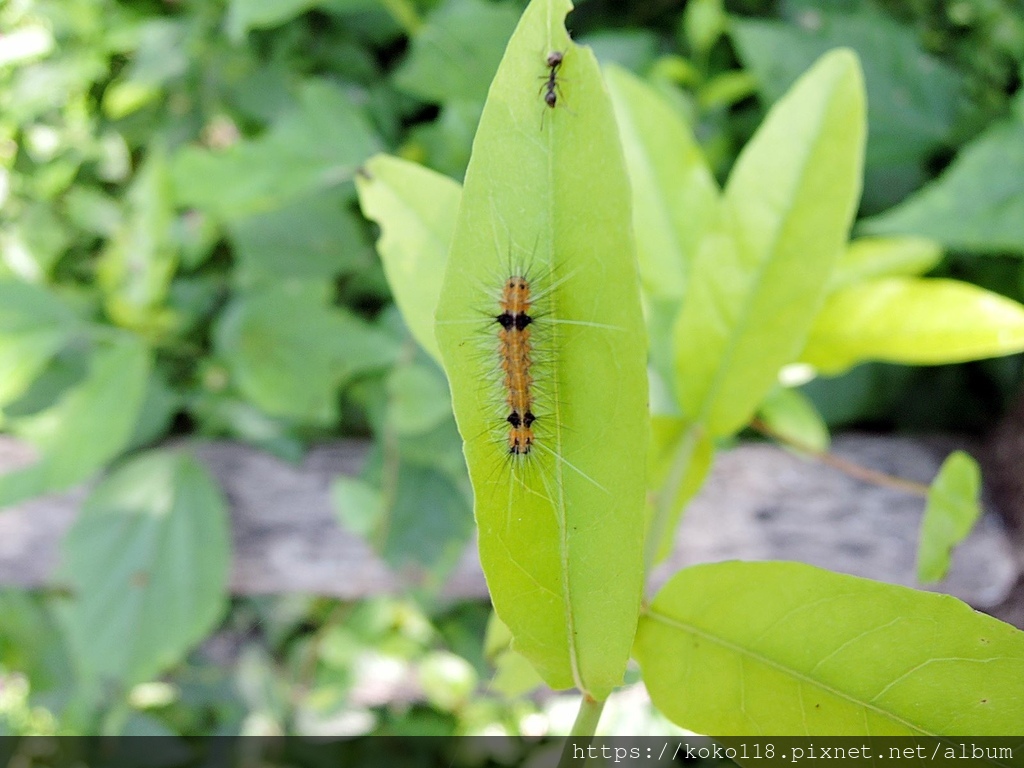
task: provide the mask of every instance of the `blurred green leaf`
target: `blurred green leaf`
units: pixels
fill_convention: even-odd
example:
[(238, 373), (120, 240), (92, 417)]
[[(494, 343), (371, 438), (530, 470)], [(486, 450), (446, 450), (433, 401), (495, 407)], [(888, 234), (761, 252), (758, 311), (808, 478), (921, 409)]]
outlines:
[(717, 185), (690, 129), (655, 90), (621, 68), (609, 65), (605, 70), (607, 84), (615, 110), (633, 193), (633, 219), (642, 281), (645, 291), (652, 296), (682, 298), (691, 263), (695, 258), (708, 221), (717, 207), (719, 194)]
[(346, 310), (330, 305), (329, 285), (321, 282), (289, 281), (237, 293), (218, 320), (215, 335), (216, 347), (229, 366), (234, 384), (250, 399), (269, 414), (293, 418), (314, 423), (329, 424), (338, 417), (338, 390), (347, 379), (358, 373), (387, 366), (397, 355), (397, 343)]
[(396, 366), (388, 377), (386, 385), (389, 396), (389, 424), (399, 435), (412, 436), (429, 431), (451, 416), (451, 405), (449, 392), (442, 372), (434, 366), (408, 364)]
[(683, 31), (691, 49), (698, 54), (706, 56), (710, 49), (726, 30), (728, 20), (724, 10), (722, 0), (693, 0), (686, 5), (683, 16)]
[(66, 574), (76, 593), (65, 618), (79, 672), (83, 677), (126, 686), (154, 678), (177, 661), (212, 629), (226, 607), (230, 551), (227, 509), (220, 491), (206, 469), (189, 455), (167, 451), (155, 451), (140, 456), (119, 467), (92, 491), (65, 541)]
[(1024, 678), (1024, 632), (978, 612), (954, 598), (829, 572), (805, 564), (781, 562), (728, 562), (684, 568), (660, 590), (640, 624), (634, 649), (648, 691), (656, 707), (680, 727), (711, 736), (775, 734), (796, 736), (823, 735), (1003, 735), (1014, 733), (1024, 717), (1019, 681)]
[[(630, 193), (612, 108), (592, 52), (571, 42), (564, 27), (569, 0), (533, 0), (522, 16), (491, 87), (474, 144), (437, 313), (436, 330), (473, 484), (481, 559), (496, 610), (515, 635), (516, 646), (553, 688), (577, 687), (590, 696), (603, 698), (622, 681), (640, 598), (647, 431), (641, 427), (647, 417), (646, 349), (630, 217)], [(486, 331), (486, 315), (499, 313), (494, 295), (522, 262), (548, 291), (549, 369), (532, 368), (537, 394), (534, 448), (526, 455), (509, 455), (505, 400), (496, 350), (497, 323), (486, 354), (468, 340), (475, 331)], [(564, 104), (548, 109), (536, 85), (549, 71), (545, 58), (551, 50), (563, 51)], [(544, 326), (543, 315), (537, 314), (536, 335)]]
[(866, 163), (872, 166), (918, 161), (949, 137), (955, 119), (960, 91), (960, 77), (946, 65), (923, 50), (914, 31), (895, 22), (879, 12), (866, 8), (856, 13), (831, 12), (823, 8), (814, 8), (800, 25), (779, 22), (733, 18), (730, 30), (741, 60), (756, 76), (766, 101), (775, 101), (814, 60), (833, 47), (848, 46), (856, 51), (863, 67), (867, 99), (870, 106)]
[(412, 39), (408, 56), (394, 73), (394, 82), (401, 89), (426, 101), (483, 101), (517, 19), (517, 11), (512, 5), (491, 3), (480, 0), (445, 0), (428, 18)]
[(783, 441), (783, 446), (787, 448), (787, 442), (797, 449), (804, 448), (814, 451), (823, 452), (828, 450), (830, 439), (828, 427), (808, 397), (798, 390), (780, 387), (771, 393), (760, 405), (759, 416), (772, 433)]
[(364, 538), (370, 539), (384, 517), (384, 500), (379, 489), (362, 479), (348, 476), (339, 476), (333, 482), (331, 488), (331, 499), (339, 521), (349, 530)]
[(985, 253), (1008, 252), (1024, 256), (1024, 122), (1014, 121), (995, 125), (964, 148), (954, 161), (939, 178), (895, 208), (864, 222), (863, 231), (876, 234), (903, 234), (930, 237), (949, 247)]
[(326, 0), (230, 0), (225, 21), (225, 29), (230, 39), (238, 42), (242, 40), (247, 32), (253, 29), (264, 29), (278, 26), (324, 3)]
[(241, 142), (219, 152), (189, 145), (178, 152), (173, 167), (173, 176), (180, 203), (199, 208), (221, 219), (228, 220), (277, 209), (296, 198), (349, 181), (360, 163), (375, 151), (378, 141), (361, 110), (339, 87), (326, 81), (310, 80), (302, 86), (298, 107), (286, 113), (260, 138)]
[(937, 242), (925, 238), (909, 237), (863, 237), (852, 241), (840, 257), (833, 272), (829, 285), (832, 291), (874, 278), (907, 275), (919, 275), (929, 271), (942, 260), (942, 248)]
[(892, 277), (869, 280), (832, 293), (816, 317), (801, 359), (826, 373), (836, 373), (864, 360), (880, 360), (920, 365), (949, 363), (1003, 355), (1024, 351), (1024, 305), (967, 283), (945, 279)]
[(357, 176), (356, 183), (364, 216), (377, 222), (382, 231), (377, 246), (396, 303), (410, 332), (423, 349), (439, 362), (440, 356), (434, 334), (433, 321), (461, 194), (460, 185), (448, 178), (410, 162), (379, 154), (366, 163), (365, 172)]
[(170, 284), (177, 267), (177, 251), (171, 238), (174, 221), (174, 205), (166, 154), (160, 146), (154, 146), (148, 154), (147, 158), (127, 193), (127, 216), (97, 263), (97, 281), (105, 297), (105, 309), (114, 323), (152, 338), (159, 338), (171, 329), (175, 318), (165, 305)]
[(925, 513), (921, 527), (917, 566), (917, 579), (924, 584), (937, 582), (944, 578), (949, 568), (952, 549), (970, 533), (981, 514), (980, 494), (981, 488), (981, 471), (976, 460), (963, 451), (955, 451), (946, 458), (929, 489)]
[(863, 84), (857, 59), (849, 50), (837, 50), (822, 57), (773, 108), (737, 160), (726, 187), (718, 229), (705, 237), (693, 267), (691, 284), (674, 328), (675, 380), (684, 417), (706, 425), (712, 437), (731, 434), (747, 422), (757, 405), (775, 384), (779, 368), (798, 357), (834, 264), (843, 249), (859, 196), (865, 133)]
[(0, 592), (0, 666), (8, 671), (16, 671), (26, 675), (33, 693), (37, 695), (68, 687), (74, 679), (64, 640), (59, 627), (41, 595), (25, 591), (5, 590)]
[(358, 221), (348, 208), (350, 193), (333, 189), (298, 198), (279, 209), (238, 219), (227, 225), (239, 261), (238, 270), (240, 280), (244, 281), (259, 277), (298, 278), (327, 278), (353, 271), (365, 265), (367, 250)]
[(0, 476), (0, 507), (48, 491), (64, 490), (86, 479), (122, 452), (130, 440), (143, 399), (150, 365), (150, 352), (135, 336), (117, 335), (101, 345), (93, 354), (86, 377), (51, 407), (39, 413), (19, 419), (12, 424), (15, 433), (36, 445), (42, 454), (41, 460), (31, 466)]
[(68, 342), (78, 323), (73, 313), (54, 295), (42, 287), (15, 280), (0, 280), (0, 414), (5, 405), (14, 401), (24, 393), (56, 353)]

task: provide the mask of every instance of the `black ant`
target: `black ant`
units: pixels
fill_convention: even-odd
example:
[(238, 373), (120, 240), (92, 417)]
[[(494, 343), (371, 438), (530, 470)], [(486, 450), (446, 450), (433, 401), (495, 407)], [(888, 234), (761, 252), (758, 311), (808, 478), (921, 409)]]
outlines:
[(557, 103), (557, 91), (558, 87), (557, 76), (558, 71), (563, 62), (563, 53), (559, 51), (551, 51), (546, 58), (546, 63), (550, 70), (549, 75), (546, 76), (546, 82), (542, 86), (541, 90), (545, 91), (544, 96), (544, 100), (548, 107), (554, 109)]

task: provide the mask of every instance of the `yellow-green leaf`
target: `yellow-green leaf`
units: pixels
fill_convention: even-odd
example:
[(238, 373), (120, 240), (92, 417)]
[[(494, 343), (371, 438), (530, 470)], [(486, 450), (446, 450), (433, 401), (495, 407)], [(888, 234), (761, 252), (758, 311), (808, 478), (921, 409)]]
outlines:
[(776, 381), (778, 370), (798, 356), (827, 285), (833, 265), (843, 250), (860, 191), (866, 128), (863, 79), (857, 57), (849, 50), (837, 50), (823, 56), (774, 107), (738, 159), (725, 189), (720, 220), (703, 243), (693, 267), (686, 298), (674, 329), (676, 383), (683, 414), (693, 421), (706, 424), (712, 436), (728, 435), (744, 425)]
[(826, 373), (839, 372), (867, 359), (921, 365), (958, 362), (1015, 353), (1024, 350), (1024, 306), (1002, 296), (970, 284), (947, 279), (910, 278), (892, 277), (863, 282), (838, 291), (830, 295), (816, 318), (802, 359)]
[(654, 296), (678, 299), (682, 297), (690, 262), (694, 259), (705, 227), (718, 201), (718, 187), (691, 131), (678, 114), (655, 90), (622, 68), (609, 65), (605, 71), (619, 127), (633, 194), (633, 213), (641, 275), (645, 291)]
[(713, 736), (742, 735), (873, 735), (1016, 735), (1024, 718), (1024, 632), (973, 610), (955, 598), (830, 572), (804, 564), (784, 562), (728, 562), (691, 567), (677, 573), (661, 590), (640, 622), (634, 651), (653, 702), (670, 719), (686, 729)]
[(942, 246), (935, 241), (925, 238), (909, 237), (862, 237), (851, 242), (837, 262), (828, 287), (833, 291), (869, 279), (902, 275), (911, 276), (923, 274), (932, 269), (942, 259)]
[(355, 179), (363, 214), (381, 227), (381, 234), (377, 246), (394, 299), (413, 337), (435, 360), (441, 361), (434, 333), (433, 320), (461, 196), (461, 187), (452, 179), (413, 163), (385, 155), (376, 155), (367, 162)]
[[(647, 419), (646, 349), (630, 214), (630, 192), (612, 108), (591, 50), (572, 44), (564, 28), (569, 0), (532, 0), (514, 33), (490, 90), (474, 146), (437, 314), (436, 335), (453, 394), (453, 404), (473, 485), (482, 564), (497, 613), (513, 633), (514, 648), (529, 659), (550, 687), (576, 687), (600, 699), (622, 680), (638, 613), (641, 590)], [(511, 276), (528, 277), (532, 299), (529, 349), (534, 442), (528, 454), (510, 455), (507, 396), (498, 339), (501, 291)], [(554, 50), (563, 54), (551, 109), (537, 85), (552, 73), (547, 59)]]
[(921, 531), (918, 551), (917, 578), (922, 583), (936, 582), (944, 578), (949, 567), (951, 550), (970, 533), (981, 512), (980, 500), (981, 474), (978, 464), (971, 456), (962, 451), (955, 451), (947, 457), (930, 487)]

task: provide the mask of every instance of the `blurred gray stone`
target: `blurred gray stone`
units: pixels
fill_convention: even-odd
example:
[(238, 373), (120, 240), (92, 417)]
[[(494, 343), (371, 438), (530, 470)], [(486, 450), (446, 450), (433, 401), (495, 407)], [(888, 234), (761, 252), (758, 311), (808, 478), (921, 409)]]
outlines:
[[(691, 505), (679, 530), (674, 552), (651, 576), (655, 588), (677, 569), (690, 564), (731, 559), (789, 559), (889, 582), (915, 586), (914, 562), (923, 498), (854, 480), (836, 470), (766, 444), (746, 444), (721, 453), (705, 487)], [(342, 441), (313, 449), (300, 465), (292, 465), (247, 446), (227, 442), (197, 443), (193, 450), (218, 478), (231, 505), (234, 552), (231, 588), (235, 594), (312, 593), (349, 599), (408, 590), (416, 578), (392, 572), (361, 539), (342, 529), (330, 504), (329, 489), (334, 475), (358, 473), (368, 447), (360, 441)], [(0, 586), (55, 587), (60, 540), (72, 521), (86, 490), (32, 500), (0, 512)], [(984, 608), (1003, 602), (1019, 574), (1011, 543), (997, 516), (990, 511), (955, 553), (949, 578), (935, 587)], [(852, 461), (886, 473), (927, 483), (957, 441), (847, 435), (836, 438), (833, 451)], [(473, 546), (469, 548), (443, 590), (446, 598), (484, 598), (487, 592)], [(30, 461), (29, 451), (9, 438), (0, 437), (0, 472)]]

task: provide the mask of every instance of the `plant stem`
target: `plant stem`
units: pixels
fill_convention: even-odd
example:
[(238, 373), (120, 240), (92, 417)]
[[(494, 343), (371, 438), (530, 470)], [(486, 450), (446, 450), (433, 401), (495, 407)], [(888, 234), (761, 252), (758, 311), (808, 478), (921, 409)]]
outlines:
[(580, 709), (569, 735), (570, 737), (593, 737), (604, 708), (605, 700), (598, 701), (583, 693)]
[(756, 419), (750, 423), (751, 428), (775, 440), (803, 453), (856, 479), (879, 486), (886, 487), (927, 498), (929, 490), (927, 485), (891, 475), (865, 467), (826, 451), (821, 451), (774, 431), (763, 421)]
[(581, 750), (586, 753), (594, 738), (599, 721), (605, 704), (605, 700), (597, 701), (586, 694), (582, 694), (580, 708), (575, 721), (567, 738), (559, 761), (558, 768), (567, 768), (571, 766), (579, 766), (583, 764), (578, 759), (577, 750)]
[(672, 460), (672, 464), (667, 478), (657, 495), (654, 514), (645, 539), (644, 564), (644, 582), (654, 565), (662, 539), (667, 533), (666, 529), (671, 518), (674, 504), (680, 488), (686, 479), (697, 441), (696, 427), (690, 427), (679, 443)]
[(409, 0), (380, 0), (381, 4), (401, 27), (407, 36), (412, 37), (418, 32), (422, 25), (422, 21), (419, 17), (415, 8)]

